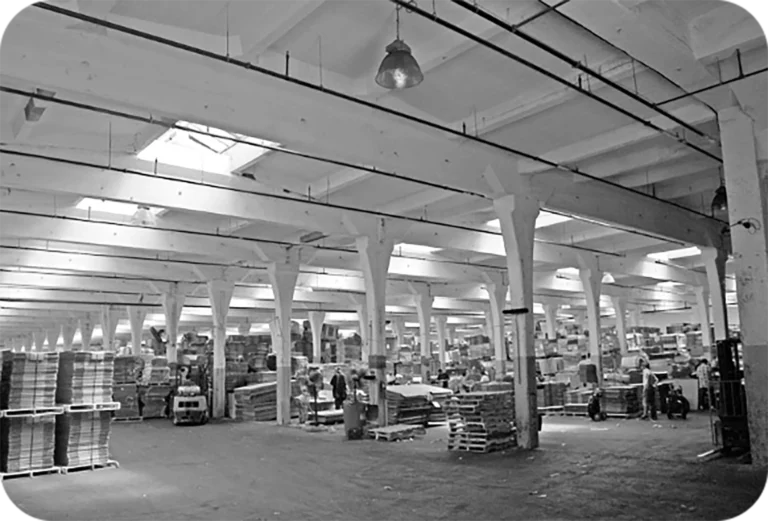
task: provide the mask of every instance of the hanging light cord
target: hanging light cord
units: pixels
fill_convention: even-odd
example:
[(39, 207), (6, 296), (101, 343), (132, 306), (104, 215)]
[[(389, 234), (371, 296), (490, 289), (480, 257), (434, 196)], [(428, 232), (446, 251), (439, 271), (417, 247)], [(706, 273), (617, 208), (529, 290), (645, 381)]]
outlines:
[(397, 5), (396, 8), (396, 40), (400, 41), (400, 12), (401, 6)]

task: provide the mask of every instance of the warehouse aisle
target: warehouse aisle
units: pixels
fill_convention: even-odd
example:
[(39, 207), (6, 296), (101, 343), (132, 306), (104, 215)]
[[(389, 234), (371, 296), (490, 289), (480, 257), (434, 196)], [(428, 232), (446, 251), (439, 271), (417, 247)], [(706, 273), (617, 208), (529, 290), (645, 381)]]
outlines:
[[(724, 461), (706, 464), (695, 461), (695, 455), (709, 448), (707, 417), (695, 414), (688, 422), (663, 420), (656, 424), (634, 420), (593, 423), (582, 418), (546, 417), (541, 448), (534, 453), (518, 451), (485, 455), (447, 453), (445, 428), (431, 428), (423, 439), (402, 443), (344, 441), (341, 432), (315, 434), (258, 423), (232, 423), (183, 428), (164, 421), (114, 425), (111, 447), (122, 468), (74, 474), (7, 481), (4, 485), (11, 499), (25, 511), (41, 519), (121, 520), (220, 519), (439, 519), (449, 517), (456, 519), (573, 519), (578, 517), (645, 518), (693, 519), (733, 517), (748, 508), (761, 492), (766, 478), (748, 467)], [(718, 500), (727, 493), (728, 502)]]

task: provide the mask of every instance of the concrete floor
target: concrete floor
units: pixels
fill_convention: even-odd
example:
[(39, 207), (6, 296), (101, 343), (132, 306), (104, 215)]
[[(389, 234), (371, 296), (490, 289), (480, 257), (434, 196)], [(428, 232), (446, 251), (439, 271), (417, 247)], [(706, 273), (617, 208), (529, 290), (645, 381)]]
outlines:
[(344, 440), (340, 429), (333, 433), (313, 433), (261, 423), (229, 423), (192, 427), (173, 427), (169, 422), (157, 420), (138, 424), (114, 424), (111, 444), (114, 457), (121, 462), (121, 468), (4, 481), (8, 495), (22, 510), (40, 519), (117, 520), (186, 520), (407, 519), (727, 519), (748, 510), (763, 489), (766, 475), (727, 459), (703, 464), (695, 456), (711, 448), (707, 415), (700, 414), (686, 420), (663, 420), (656, 424), (637, 420), (615, 420), (597, 424), (582, 418), (546, 417), (540, 450), (534, 452), (516, 451), (486, 455), (448, 453), (445, 428), (432, 428), (422, 440), (399, 443)]

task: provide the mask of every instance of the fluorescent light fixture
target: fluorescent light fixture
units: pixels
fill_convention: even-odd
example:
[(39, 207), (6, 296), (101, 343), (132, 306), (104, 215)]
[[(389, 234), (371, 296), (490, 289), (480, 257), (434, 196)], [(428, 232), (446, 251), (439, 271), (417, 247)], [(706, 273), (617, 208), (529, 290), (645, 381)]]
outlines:
[(545, 312), (543, 305), (539, 303), (534, 303), (533, 308), (533, 313), (536, 314), (544, 314)]
[(688, 248), (684, 248), (649, 254), (646, 256), (652, 259), (664, 261), (700, 255), (702, 251), (697, 247), (690, 247)]
[[(266, 140), (229, 132), (220, 129), (183, 121), (179, 121), (177, 125), (192, 130), (192, 132), (177, 128), (169, 129), (137, 154), (138, 159), (224, 175), (230, 175), (251, 165), (270, 150), (259, 146), (279, 147), (278, 143)], [(257, 146), (233, 141), (234, 138)]]
[(561, 306), (561, 309), (570, 309), (571, 307), (571, 305), (567, 304), (565, 304)]
[(431, 254), (435, 252), (440, 250), (440, 248), (435, 248), (427, 246), (414, 244), (404, 243), (400, 243), (395, 246), (395, 251), (401, 254), (403, 253), (410, 254)]
[(610, 284), (615, 283), (615, 279), (614, 278), (611, 274), (606, 272), (603, 276), (601, 282), (604, 283)]
[(563, 268), (559, 268), (556, 273), (562, 274), (575, 275), (579, 275), (579, 269), (574, 267), (567, 267)]
[[(569, 217), (544, 211), (541, 211), (536, 220), (535, 228), (538, 229), (569, 221), (574, 219)], [(486, 225), (492, 228), (500, 230), (500, 223), (499, 219), (494, 219), (487, 222)]]
[(678, 282), (670, 281), (662, 281), (664, 282), (659, 282), (657, 285), (660, 287), (664, 287), (669, 288), (679, 286), (683, 286), (684, 284)]
[[(124, 216), (133, 216), (140, 207), (136, 204), (119, 202), (85, 197), (77, 203), (76, 208), (81, 210), (106, 213)], [(156, 216), (163, 212), (166, 209), (158, 208), (149, 208), (149, 211)]]
[(419, 328), (420, 326), (419, 322), (405, 322), (404, 326), (407, 328)]

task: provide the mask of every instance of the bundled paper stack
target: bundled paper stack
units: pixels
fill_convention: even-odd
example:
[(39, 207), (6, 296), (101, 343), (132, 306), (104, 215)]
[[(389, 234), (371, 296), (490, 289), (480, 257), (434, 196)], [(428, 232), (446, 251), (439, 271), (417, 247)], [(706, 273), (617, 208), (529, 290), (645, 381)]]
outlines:
[(8, 473), (50, 468), (54, 466), (54, 449), (55, 421), (56, 415), (44, 415), (42, 416), (29, 416), (7, 417), (0, 419), (0, 472)]
[(634, 414), (640, 411), (642, 401), (639, 390), (642, 386), (613, 386), (605, 389), (603, 394), (602, 405), (604, 412), (611, 414)]
[(392, 425), (396, 424), (423, 425), (427, 424), (432, 406), (428, 397), (419, 386), (407, 385), (409, 386), (396, 386), (387, 389), (386, 394), (388, 422)]
[(238, 387), (242, 387), (246, 382), (246, 376), (248, 373), (248, 364), (245, 362), (231, 361), (227, 360), (225, 368), (225, 388), (227, 392), (231, 391)]
[(502, 391), (498, 392), (481, 392), (461, 394), (457, 395), (451, 399), (449, 410), (449, 433), (448, 450), (463, 450), (475, 452), (489, 452), (510, 448), (516, 445), (516, 439), (515, 430), (513, 425), (515, 416), (514, 395), (512, 391)]
[(54, 407), (56, 402), (56, 386), (59, 361), (59, 353), (53, 352), (35, 352), (17, 353), (9, 351), (2, 351), (2, 373), (0, 373), (0, 409), (37, 409)]
[(54, 457), (55, 465), (67, 467), (86, 465), (105, 465), (109, 459), (109, 441), (111, 421), (110, 411), (89, 411), (85, 412), (65, 413), (56, 417), (55, 427), (56, 439)]
[(142, 418), (159, 418), (167, 416), (167, 410), (168, 398), (171, 392), (171, 384), (159, 384), (140, 388), (139, 393), (139, 397), (142, 404), (141, 411)]
[(157, 357), (142, 355), (142, 358), (145, 358), (140, 383), (144, 385), (161, 384), (165, 384), (169, 382), (170, 378), (170, 369), (168, 366), (167, 358), (163, 357)]
[(564, 406), (565, 402), (566, 385), (561, 382), (547, 382), (542, 385), (537, 395), (539, 408), (540, 407)]
[(115, 384), (129, 384), (136, 383), (142, 371), (144, 363), (142, 357), (131, 355), (126, 356), (116, 356), (114, 360), (114, 372), (113, 379)]
[(60, 354), (60, 359), (56, 391), (56, 402), (60, 404), (80, 404), (103, 403), (112, 401), (112, 391), (114, 367), (114, 353), (108, 352), (97, 352), (79, 351), (77, 352), (64, 352)]
[(593, 393), (592, 389), (579, 389), (566, 392), (566, 399), (563, 412), (575, 414), (587, 414), (587, 405)]
[[(234, 389), (233, 396), (235, 403), (235, 420), (240, 421), (271, 421), (277, 419), (277, 386), (276, 382), (270, 382), (250, 385)], [(295, 416), (299, 413), (296, 407), (292, 402), (291, 409), (291, 417)]]
[(129, 384), (115, 385), (113, 388), (113, 400), (120, 403), (120, 409), (115, 411), (115, 417), (120, 418), (136, 418), (140, 416), (138, 397), (138, 386), (134, 383)]

